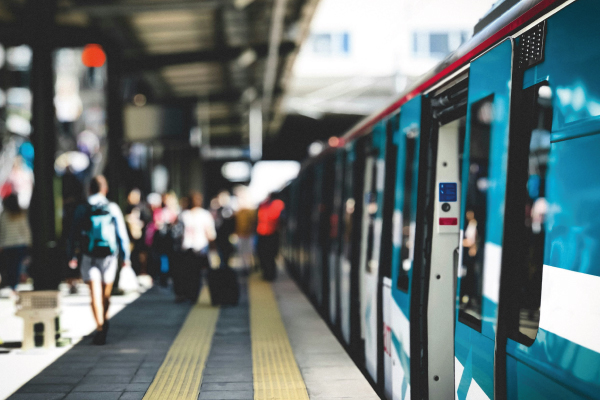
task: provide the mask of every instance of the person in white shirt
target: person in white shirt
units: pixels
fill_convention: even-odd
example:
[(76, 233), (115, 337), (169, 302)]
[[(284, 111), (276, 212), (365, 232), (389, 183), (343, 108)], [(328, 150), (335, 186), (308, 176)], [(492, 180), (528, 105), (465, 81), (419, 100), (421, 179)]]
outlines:
[(181, 248), (182, 256), (180, 261), (181, 265), (177, 268), (178, 272), (174, 277), (174, 288), (177, 302), (187, 299), (195, 302), (199, 295), (202, 282), (202, 272), (209, 267), (209, 244), (216, 239), (215, 221), (210, 212), (202, 208), (203, 198), (201, 192), (193, 192), (190, 196), (191, 208), (182, 212), (179, 218), (182, 222), (184, 227), (183, 239)]

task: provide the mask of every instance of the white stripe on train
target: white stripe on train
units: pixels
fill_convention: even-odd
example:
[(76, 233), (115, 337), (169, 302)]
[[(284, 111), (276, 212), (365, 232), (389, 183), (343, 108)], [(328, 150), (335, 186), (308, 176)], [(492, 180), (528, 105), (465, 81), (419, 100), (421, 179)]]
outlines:
[(540, 328), (550, 332), (579, 345), (600, 353), (600, 304), (600, 277), (546, 265), (544, 265), (542, 283), (542, 291), (540, 313)]

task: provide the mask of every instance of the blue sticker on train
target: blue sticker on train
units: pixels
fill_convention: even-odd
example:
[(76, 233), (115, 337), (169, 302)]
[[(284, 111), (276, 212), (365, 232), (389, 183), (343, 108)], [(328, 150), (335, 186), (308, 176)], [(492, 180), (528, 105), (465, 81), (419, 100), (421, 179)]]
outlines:
[(457, 183), (439, 183), (439, 202), (457, 202)]

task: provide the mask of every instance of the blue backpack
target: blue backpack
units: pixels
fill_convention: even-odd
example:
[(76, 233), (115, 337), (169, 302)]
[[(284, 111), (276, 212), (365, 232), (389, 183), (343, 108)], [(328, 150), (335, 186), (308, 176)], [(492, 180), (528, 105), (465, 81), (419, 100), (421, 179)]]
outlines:
[(87, 220), (87, 226), (85, 230), (85, 235), (87, 239), (87, 247), (85, 250), (86, 253), (95, 257), (105, 257), (111, 255), (116, 254), (118, 245), (117, 244), (116, 224), (114, 218), (110, 212), (109, 207), (109, 203), (99, 203), (101, 204), (88, 205)]

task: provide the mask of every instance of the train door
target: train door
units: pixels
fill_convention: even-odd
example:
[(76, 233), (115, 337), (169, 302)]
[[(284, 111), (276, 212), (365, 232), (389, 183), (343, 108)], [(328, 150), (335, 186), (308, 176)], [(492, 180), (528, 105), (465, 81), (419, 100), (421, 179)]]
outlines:
[(319, 244), (322, 254), (320, 261), (322, 271), (319, 290), (320, 292), (320, 307), (325, 320), (329, 314), (330, 284), (329, 258), (333, 240), (331, 236), (331, 218), (333, 206), (333, 199), (335, 183), (335, 163), (336, 159), (335, 154), (330, 154), (324, 159), (323, 168), (323, 176), (321, 190), (322, 191), (320, 212), (319, 229)]
[(364, 342), (365, 366), (373, 381), (377, 382), (378, 352), (378, 305), (379, 283), (379, 267), (382, 236), (384, 187), (385, 179), (386, 135), (386, 123), (381, 123), (375, 126), (371, 135), (371, 146), (366, 160), (364, 194), (363, 222), (361, 246), (360, 283), (361, 291), (361, 331)]
[(311, 224), (310, 266), (309, 283), (309, 293), (320, 309), (322, 302), (322, 277), (323, 279), (322, 262), (323, 249), (321, 246), (320, 236), (321, 226), (321, 215), (324, 207), (323, 198), (324, 163), (322, 162), (314, 166), (314, 178), (312, 190), (313, 192), (313, 201), (311, 204), (311, 214), (310, 218)]
[(362, 218), (364, 191), (365, 151), (369, 137), (363, 137), (346, 145), (346, 155), (344, 184), (343, 227), (343, 240), (341, 261), (340, 300), (340, 315), (342, 335), (345, 343), (349, 346), (350, 354), (358, 365), (364, 365), (364, 347), (361, 337), (361, 326), (360, 311), (361, 307), (359, 273), (361, 250)]
[[(600, 52), (598, 45), (597, 22), (600, 16), (600, 2), (593, 0), (578, 0), (519, 36), (516, 50), (520, 60), (515, 91), (522, 88), (515, 111), (515, 123), (511, 132), (511, 152), (509, 156), (505, 244), (503, 250), (500, 312), (501, 318), (498, 333), (496, 373), (497, 388), (507, 390), (498, 390), (498, 398), (521, 399), (581, 399), (598, 398), (600, 391), (600, 264), (600, 217), (600, 170), (597, 165), (600, 141), (600, 78), (597, 69)], [(528, 58), (527, 44), (541, 43), (542, 52)]]
[(456, 322), (454, 350), (455, 362), (455, 392), (457, 398), (494, 398), (494, 366), (502, 250), (509, 137), (509, 126), (513, 57), (513, 41), (509, 38), (470, 63), (466, 134), (462, 165), (461, 248), (459, 252), (459, 263)]
[(330, 228), (329, 235), (331, 243), (330, 248), (328, 264), (329, 274), (329, 318), (331, 323), (336, 329), (340, 329), (339, 312), (339, 297), (341, 276), (340, 269), (340, 264), (343, 235), (343, 223), (341, 222), (344, 217), (343, 207), (344, 201), (343, 197), (344, 187), (344, 175), (345, 153), (342, 149), (338, 149), (335, 155), (334, 180), (333, 203), (330, 218)]
[(378, 366), (378, 382), (381, 382), (380, 388), (387, 399), (392, 399), (392, 386), (393, 382), (392, 373), (391, 342), (391, 308), (392, 298), (391, 289), (392, 239), (396, 170), (398, 149), (393, 137), (398, 133), (399, 115), (397, 114), (388, 119), (386, 126), (386, 149), (385, 172), (383, 206), (382, 211), (383, 219), (380, 248), (379, 277), (378, 284), (380, 288), (378, 299), (378, 334), (378, 351), (379, 355)]
[(390, 286), (392, 298), (389, 306), (390, 310), (390, 323), (387, 329), (386, 348), (391, 355), (392, 396), (393, 400), (402, 400), (410, 397), (411, 386), (410, 361), (410, 308), (416, 220), (418, 174), (420, 139), (421, 103), (421, 95), (402, 106), (398, 130), (394, 134), (394, 142), (397, 147), (397, 156), (392, 237), (392, 269)]
[(312, 242), (312, 237), (313, 230), (311, 222), (313, 217), (312, 212), (313, 208), (314, 178), (314, 166), (310, 166), (304, 173), (302, 183), (301, 195), (302, 197), (302, 209), (299, 217), (302, 224), (301, 232), (302, 236), (300, 258), (300, 275), (302, 286), (306, 291), (310, 293), (310, 284), (312, 264), (311, 250)]
[(356, 159), (355, 143), (350, 143), (346, 148), (346, 159), (344, 167), (344, 185), (342, 211), (343, 215), (342, 220), (342, 251), (340, 257), (340, 328), (342, 332), (342, 337), (346, 345), (350, 345), (350, 335), (351, 331), (350, 318), (350, 298), (351, 278), (350, 274), (352, 267), (352, 245), (356, 204), (353, 187), (354, 167), (354, 163)]

